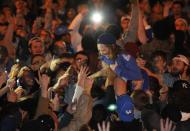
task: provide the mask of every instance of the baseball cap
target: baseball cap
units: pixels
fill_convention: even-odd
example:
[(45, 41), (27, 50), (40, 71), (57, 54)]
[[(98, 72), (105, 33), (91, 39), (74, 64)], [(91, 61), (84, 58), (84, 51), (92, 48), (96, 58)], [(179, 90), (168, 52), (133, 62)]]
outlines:
[(184, 23), (187, 28), (188, 26), (188, 24), (186, 20), (182, 18), (179, 18), (175, 20), (175, 22), (179, 22), (179, 21)]
[(102, 34), (98, 37), (97, 42), (98, 44), (102, 44), (111, 45), (116, 43), (116, 38), (110, 33), (104, 33)]
[(38, 41), (43, 43), (43, 40), (39, 37), (34, 37), (30, 39), (28, 43), (29, 48), (30, 47), (33, 41)]
[(59, 25), (55, 31), (55, 35), (58, 36), (66, 34), (70, 32), (71, 31), (73, 30), (67, 28), (67, 26), (63, 25)]
[(134, 106), (133, 102), (131, 98), (128, 94), (123, 95), (119, 96), (118, 95), (116, 103), (117, 107), (117, 112), (121, 121), (129, 122), (133, 121), (134, 117)]
[(178, 55), (171, 60), (179, 60), (183, 62), (187, 65), (189, 65), (189, 61), (187, 57), (183, 55)]
[(132, 18), (128, 15), (123, 16), (121, 17), (121, 21), (128, 20), (130, 20)]

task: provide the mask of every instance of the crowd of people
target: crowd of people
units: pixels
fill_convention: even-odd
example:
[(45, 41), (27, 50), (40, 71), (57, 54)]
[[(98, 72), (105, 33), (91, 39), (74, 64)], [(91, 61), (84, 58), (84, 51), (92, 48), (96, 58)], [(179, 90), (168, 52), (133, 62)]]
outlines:
[(1, 0), (0, 3), (0, 108), (0, 131), (114, 131), (190, 131), (190, 30), (189, 26), (190, 20), (190, 0)]

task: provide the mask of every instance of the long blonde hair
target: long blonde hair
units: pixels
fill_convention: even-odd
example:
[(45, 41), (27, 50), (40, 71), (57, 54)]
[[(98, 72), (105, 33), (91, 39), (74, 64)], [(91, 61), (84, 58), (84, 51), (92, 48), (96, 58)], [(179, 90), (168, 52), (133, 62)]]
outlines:
[(106, 47), (107, 47), (111, 50), (110, 59), (115, 60), (116, 59), (118, 54), (122, 52), (121, 51), (120, 47), (114, 44), (115, 45), (106, 45)]

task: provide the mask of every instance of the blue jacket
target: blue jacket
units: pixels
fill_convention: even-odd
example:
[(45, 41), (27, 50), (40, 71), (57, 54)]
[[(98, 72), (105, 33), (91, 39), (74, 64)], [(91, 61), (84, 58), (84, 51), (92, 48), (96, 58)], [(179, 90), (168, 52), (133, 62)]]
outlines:
[(114, 61), (109, 59), (109, 58), (105, 56), (101, 56), (100, 59), (104, 62), (109, 65), (117, 63), (118, 66), (114, 70), (117, 75), (126, 81), (129, 80), (138, 80), (142, 79), (142, 75), (140, 70), (136, 63), (135, 59), (130, 55), (122, 54), (118, 54), (118, 55)]

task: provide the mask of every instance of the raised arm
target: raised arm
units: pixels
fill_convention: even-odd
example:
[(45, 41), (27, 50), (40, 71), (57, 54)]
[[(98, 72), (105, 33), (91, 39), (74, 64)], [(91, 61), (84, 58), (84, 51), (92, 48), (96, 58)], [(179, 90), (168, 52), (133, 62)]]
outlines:
[(53, 18), (52, 13), (52, 0), (46, 0), (45, 7), (46, 10), (45, 15), (45, 22), (44, 29), (49, 30), (50, 32), (51, 28), (52, 18)]
[(8, 50), (9, 55), (14, 58), (15, 56), (16, 50), (14, 46), (12, 44), (13, 35), (14, 29), (14, 18), (13, 17), (9, 17), (8, 19), (8, 23), (9, 23), (4, 39), (3, 40), (4, 47), (5, 45)]
[(140, 10), (139, 8), (139, 18), (138, 31), (138, 37), (139, 41), (143, 44), (146, 44), (148, 40), (147, 35), (146, 37), (145, 27), (143, 23), (144, 23), (143, 20), (143, 14)]

